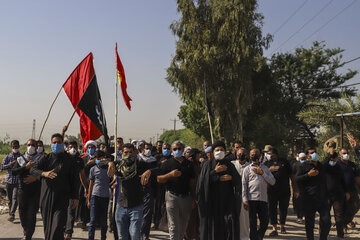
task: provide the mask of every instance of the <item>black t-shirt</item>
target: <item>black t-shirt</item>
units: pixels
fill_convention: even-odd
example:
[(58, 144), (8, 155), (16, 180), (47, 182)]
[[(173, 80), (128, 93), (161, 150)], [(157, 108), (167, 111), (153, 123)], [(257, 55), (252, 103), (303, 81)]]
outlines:
[(195, 177), (193, 163), (186, 159), (187, 158), (182, 158), (184, 159), (181, 163), (174, 158), (171, 158), (162, 164), (161, 169), (161, 175), (166, 174), (176, 169), (180, 171), (182, 173), (181, 176), (174, 178), (170, 178), (165, 184), (167, 192), (168, 191), (178, 194), (185, 194), (183, 195), (189, 194), (190, 190), (190, 180)]
[(269, 188), (269, 192), (289, 192), (290, 190), (289, 180), (290, 176), (292, 173), (292, 169), (288, 161), (284, 159), (279, 159), (276, 161), (273, 160), (267, 161), (263, 164), (265, 165), (269, 168), (272, 166), (277, 166), (279, 167), (278, 171), (272, 172), (273, 175), (276, 180), (275, 184), (273, 186), (269, 185), (268, 190)]
[(80, 154), (77, 154), (73, 156), (70, 155), (75, 163), (76, 167), (79, 173), (82, 169), (84, 169), (85, 166), (84, 161), (80, 156)]

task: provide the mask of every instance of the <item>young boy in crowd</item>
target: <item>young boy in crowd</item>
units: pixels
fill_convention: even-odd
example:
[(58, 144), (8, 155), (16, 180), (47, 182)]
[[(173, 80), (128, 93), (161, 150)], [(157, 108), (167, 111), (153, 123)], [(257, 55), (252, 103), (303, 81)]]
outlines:
[(90, 169), (89, 177), (89, 181), (88, 200), (87, 204), (90, 210), (90, 223), (88, 232), (89, 240), (93, 240), (95, 236), (95, 232), (96, 224), (99, 223), (101, 228), (101, 240), (106, 240), (107, 224), (107, 217), (109, 198), (109, 187), (110, 179), (107, 174), (107, 167), (108, 159), (103, 151), (96, 151), (95, 154), (96, 161), (96, 165)]

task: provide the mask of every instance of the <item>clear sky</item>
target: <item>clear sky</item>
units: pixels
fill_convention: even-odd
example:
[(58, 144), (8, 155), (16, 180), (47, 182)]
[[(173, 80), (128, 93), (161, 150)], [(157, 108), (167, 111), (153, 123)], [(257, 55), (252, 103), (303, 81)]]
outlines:
[[(128, 111), (119, 92), (119, 107), (118, 134), (126, 139), (148, 139), (162, 133), (162, 128), (171, 129), (174, 123), (169, 120), (176, 116), (182, 103), (165, 80), (167, 67), (175, 50), (175, 39), (168, 27), (172, 22), (178, 18), (175, 0), (117, 0), (99, 1), (81, 0), (73, 1), (67, 0), (59, 1), (41, 0), (31, 1), (21, 0), (17, 1), (1, 0), (0, 5), (0, 103), (1, 110), (0, 125), (0, 139), (8, 133), (11, 139), (17, 138), (23, 142), (31, 136), (33, 119), (36, 119), (36, 137), (38, 137), (41, 127), (51, 103), (61, 86), (78, 63), (91, 51), (94, 55), (94, 65), (103, 101), (109, 134), (113, 135), (114, 111), (114, 83), (116, 76), (114, 50), (115, 42), (118, 42), (118, 51), (124, 65), (128, 84), (128, 93), (133, 100), (132, 111)], [(265, 56), (269, 55), (275, 50), (284, 52), (291, 51), (300, 44), (307, 47), (315, 40), (325, 40), (329, 47), (340, 47), (346, 49), (343, 59), (347, 60), (360, 56), (360, 51), (358, 47), (359, 37), (357, 25), (360, 21), (360, 5), (357, 1), (309, 39), (303, 42), (310, 35), (335, 16), (354, 0), (319, 0), (315, 1), (297, 0), (259, 0), (259, 10), (264, 16), (263, 34), (273, 33), (306, 1), (304, 5), (274, 36), (270, 49), (265, 51)], [(49, 143), (49, 137), (52, 133), (61, 131), (73, 112), (70, 102), (63, 91), (54, 107), (44, 133), (44, 140)], [(79, 120), (76, 115), (70, 126), (68, 134), (76, 135), (79, 131)], [(314, 19), (285, 44), (286, 40), (300, 29), (309, 19)], [(345, 66), (354, 69), (359, 69), (360, 60)], [(352, 83), (358, 81), (357, 75)], [(322, 12), (314, 17), (323, 8)]]

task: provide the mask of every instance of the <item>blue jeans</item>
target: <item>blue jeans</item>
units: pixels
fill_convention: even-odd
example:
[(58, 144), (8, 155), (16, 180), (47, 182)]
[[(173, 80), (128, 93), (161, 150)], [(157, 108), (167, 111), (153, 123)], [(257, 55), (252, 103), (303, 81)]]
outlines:
[(141, 230), (143, 215), (143, 205), (141, 205), (131, 208), (127, 208), (120, 206), (117, 202), (116, 213), (115, 218), (118, 231), (118, 234), (119, 240), (140, 240), (141, 238)]
[(105, 240), (106, 238), (107, 226), (107, 212), (108, 208), (109, 198), (105, 198), (96, 196), (91, 196), (90, 203), (90, 222), (89, 226), (88, 233), (89, 240), (93, 240), (95, 236), (95, 232), (96, 224), (100, 222), (101, 230), (101, 240)]

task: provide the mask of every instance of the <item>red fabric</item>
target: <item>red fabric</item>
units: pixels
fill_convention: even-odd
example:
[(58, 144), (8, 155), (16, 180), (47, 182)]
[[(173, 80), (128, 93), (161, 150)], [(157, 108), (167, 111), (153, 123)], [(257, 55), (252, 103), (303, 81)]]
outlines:
[(130, 101), (132, 101), (132, 99), (128, 96), (127, 91), (127, 86), (124, 69), (121, 61), (118, 54), (117, 49), (117, 42), (116, 45), (115, 50), (116, 64), (117, 72), (121, 88), (122, 95), (125, 103), (129, 110), (131, 110), (131, 106)]
[[(95, 73), (93, 65), (93, 56), (91, 51), (74, 70), (63, 85), (64, 90), (72, 104), (75, 109), (92, 78), (94, 77)], [(77, 109), (77, 113), (80, 118), (80, 130), (83, 146), (85, 146), (85, 143), (89, 140), (96, 140), (103, 135), (93, 122), (79, 109)]]

